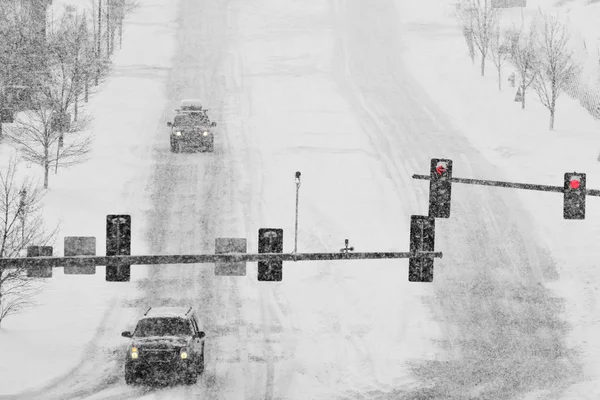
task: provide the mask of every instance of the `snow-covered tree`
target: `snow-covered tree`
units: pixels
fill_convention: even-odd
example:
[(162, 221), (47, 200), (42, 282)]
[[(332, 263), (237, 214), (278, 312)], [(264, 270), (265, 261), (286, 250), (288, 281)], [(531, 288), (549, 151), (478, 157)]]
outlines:
[[(0, 108), (12, 108), (23, 105), (18, 97), (24, 94), (31, 94), (36, 88), (40, 77), (44, 70), (46, 51), (45, 43), (32, 25), (29, 15), (25, 15), (17, 0), (0, 2)], [(0, 122), (0, 139), (2, 135), (2, 126)]]
[(569, 48), (569, 34), (564, 24), (560, 22), (558, 18), (540, 10), (539, 17), (540, 21), (539, 28), (535, 33), (535, 42), (538, 54), (537, 59), (538, 73), (534, 75), (532, 85), (544, 106), (548, 109), (550, 114), (549, 129), (553, 130), (556, 108), (556, 102), (561, 92), (565, 90), (579, 71), (579, 67), (573, 58), (573, 53)]
[(113, 4), (114, 8), (111, 15), (115, 23), (110, 26), (114, 26), (112, 33), (112, 42), (114, 47), (114, 32), (118, 30), (119, 36), (119, 45), (122, 46), (123, 29), (123, 25), (125, 16), (136, 9), (139, 5), (138, 0), (111, 0), (111, 4)]
[(485, 72), (485, 62), (489, 52), (493, 36), (497, 28), (499, 15), (498, 8), (492, 7), (492, 0), (459, 0), (457, 7), (459, 20), (463, 26), (463, 30), (469, 31), (472, 42), (479, 51), (481, 58), (481, 75), (484, 76)]
[(69, 167), (86, 161), (91, 147), (92, 135), (84, 131), (89, 126), (89, 118), (80, 118), (76, 121), (70, 121), (69, 115), (58, 112), (41, 101), (32, 109), (21, 113), (7, 133), (7, 137), (14, 146), (21, 151), (24, 159), (42, 167), (44, 172), (44, 189), (48, 188), (50, 168), (54, 166), (56, 171), (59, 167)]
[(510, 37), (510, 61), (517, 70), (520, 79), (519, 88), (521, 95), (521, 101), (522, 109), (525, 109), (526, 99), (526, 94), (527, 90), (532, 84), (538, 72), (538, 57), (535, 42), (535, 20), (531, 25), (531, 30), (528, 32), (517, 31), (513, 29), (508, 34)]
[(502, 88), (502, 67), (505, 63), (505, 61), (509, 59), (510, 55), (510, 38), (507, 34), (502, 35), (500, 31), (498, 28), (492, 35), (490, 43), (490, 56), (497, 70), (498, 78), (498, 87), (500, 91)]
[[(76, 115), (78, 111), (76, 104), (81, 94), (85, 92), (86, 82), (90, 80), (94, 74), (98, 73), (99, 66), (94, 53), (93, 35), (88, 28), (88, 22), (84, 12), (79, 12), (75, 9), (67, 8), (48, 36), (48, 78), (43, 88), (43, 94), (48, 104), (55, 112), (66, 113), (72, 111)], [(106, 71), (100, 71), (102, 76), (106, 76)]]
[[(52, 245), (58, 230), (58, 226), (51, 231), (46, 230), (40, 205), (43, 195), (38, 186), (28, 179), (23, 180), (19, 179), (19, 161), (17, 157), (12, 156), (9, 160), (7, 169), (0, 170), (0, 257), (19, 257), (27, 247), (32, 245), (39, 246)], [(26, 277), (27, 273), (26, 268), (7, 269), (0, 265), (0, 325), (6, 317), (13, 315), (34, 304), (34, 296), (41, 286), (39, 280)]]

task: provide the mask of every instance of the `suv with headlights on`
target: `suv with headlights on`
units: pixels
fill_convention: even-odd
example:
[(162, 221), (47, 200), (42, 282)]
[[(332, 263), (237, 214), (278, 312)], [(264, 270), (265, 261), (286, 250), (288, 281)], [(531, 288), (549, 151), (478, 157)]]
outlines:
[(170, 144), (171, 152), (179, 153), (189, 149), (195, 150), (200, 149), (206, 151), (213, 152), (214, 148), (214, 133), (211, 129), (217, 126), (216, 122), (211, 122), (207, 114), (208, 109), (203, 109), (199, 99), (185, 99), (181, 101), (180, 108), (176, 110), (177, 113), (172, 121), (167, 122), (167, 126), (171, 128), (170, 137)]
[(182, 379), (187, 385), (196, 384), (198, 375), (204, 371), (204, 358), (205, 332), (202, 331), (197, 318), (191, 307), (187, 308), (174, 308), (168, 307), (154, 308), (150, 307), (138, 322), (133, 332), (125, 331), (121, 335), (131, 339), (127, 349), (125, 365), (125, 380), (127, 384), (132, 384), (139, 378), (153, 378), (170, 382), (174, 379), (178, 380)]

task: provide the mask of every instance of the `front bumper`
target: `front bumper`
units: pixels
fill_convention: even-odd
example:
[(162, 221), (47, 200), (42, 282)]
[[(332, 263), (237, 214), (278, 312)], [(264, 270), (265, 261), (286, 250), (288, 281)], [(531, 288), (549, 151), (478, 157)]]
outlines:
[(190, 359), (167, 362), (153, 362), (141, 360), (137, 360), (128, 360), (125, 365), (125, 373), (133, 376), (137, 378), (151, 378), (157, 380), (170, 380), (174, 378), (182, 378), (196, 371), (193, 363)]
[(184, 135), (180, 136), (174, 135), (173, 138), (175, 141), (182, 143), (188, 147), (201, 147), (209, 145), (214, 142), (214, 137), (212, 134), (204, 135), (199, 134), (197, 135)]

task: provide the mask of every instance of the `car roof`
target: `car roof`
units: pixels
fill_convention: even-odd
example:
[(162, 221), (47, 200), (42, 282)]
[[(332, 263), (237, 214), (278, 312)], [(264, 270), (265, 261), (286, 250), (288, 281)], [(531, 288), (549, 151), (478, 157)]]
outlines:
[(151, 307), (144, 315), (142, 318), (173, 317), (187, 318), (194, 314), (192, 307)]
[(200, 99), (183, 99), (182, 101), (181, 99), (180, 107), (183, 108), (191, 108), (189, 107), (201, 109), (202, 108), (201, 101)]

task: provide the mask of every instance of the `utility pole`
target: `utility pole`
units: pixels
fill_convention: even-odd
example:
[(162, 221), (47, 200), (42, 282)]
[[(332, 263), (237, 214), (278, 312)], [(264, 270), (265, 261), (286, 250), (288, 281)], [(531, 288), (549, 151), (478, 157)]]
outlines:
[(110, 55), (111, 50), (110, 41), (110, 27), (111, 29), (110, 22), (110, 14), (111, 0), (106, 0), (107, 2), (106, 23), (106, 30), (107, 34), (106, 41), (106, 50), (107, 50), (106, 55), (107, 59)]

